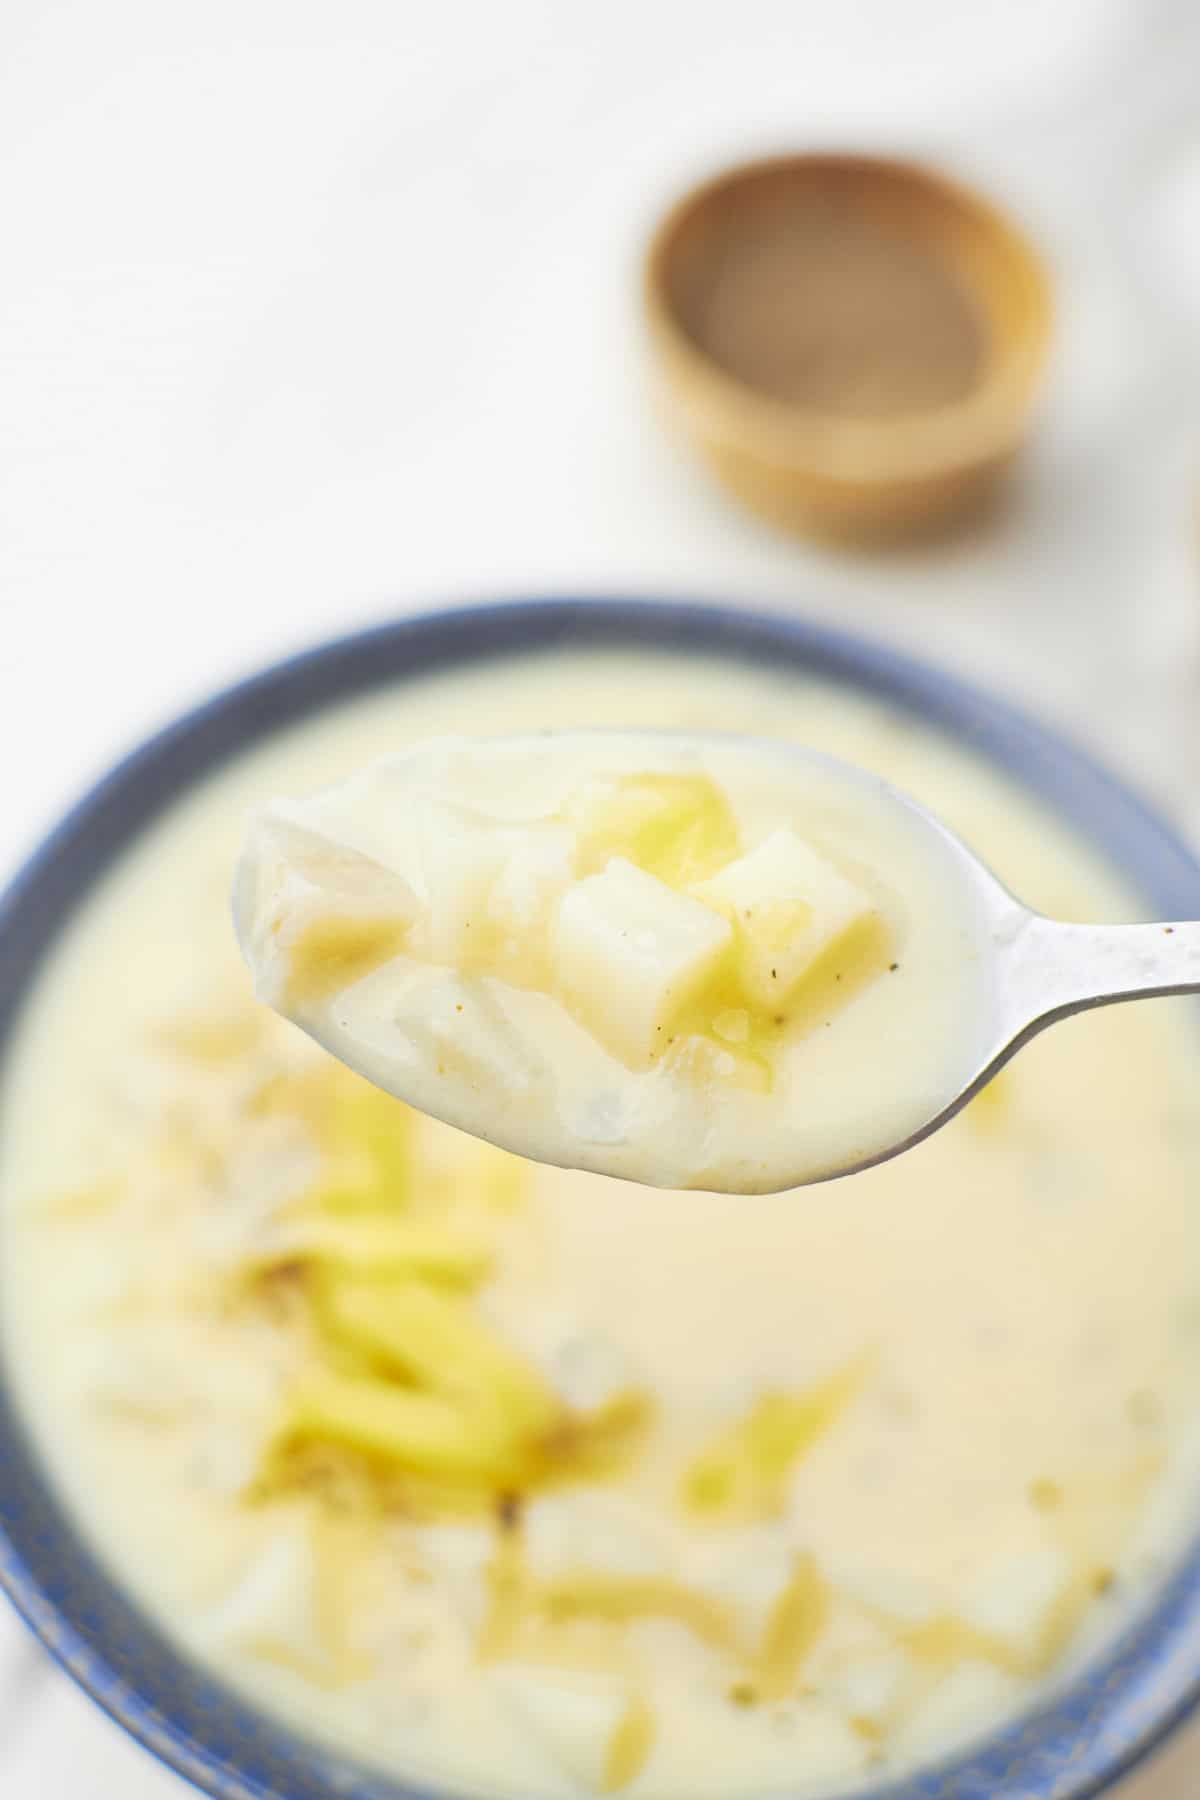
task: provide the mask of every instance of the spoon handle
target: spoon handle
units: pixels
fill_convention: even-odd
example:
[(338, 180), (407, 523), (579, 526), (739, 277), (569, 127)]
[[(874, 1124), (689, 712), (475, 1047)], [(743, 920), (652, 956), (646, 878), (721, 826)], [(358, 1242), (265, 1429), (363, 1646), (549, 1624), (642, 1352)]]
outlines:
[(1004, 977), (1013, 1028), (1036, 1021), (1043, 1023), (1091, 1008), (1138, 997), (1200, 994), (1200, 921), (1127, 925), (1096, 925), (1060, 922), (1029, 913), (1007, 947)]

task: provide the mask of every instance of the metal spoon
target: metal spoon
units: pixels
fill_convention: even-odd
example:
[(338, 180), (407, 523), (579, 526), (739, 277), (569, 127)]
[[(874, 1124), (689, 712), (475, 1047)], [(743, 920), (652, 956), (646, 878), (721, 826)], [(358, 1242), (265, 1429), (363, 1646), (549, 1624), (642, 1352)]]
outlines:
[(1132, 999), (1200, 995), (1200, 921), (1130, 924), (1085, 924), (1059, 921), (1034, 912), (1009, 892), (981, 860), (941, 822), (925, 813), (957, 859), (962, 878), (971, 887), (983, 922), (985, 954), (990, 956), (994, 977), (993, 1007), (976, 1067), (953, 1098), (906, 1138), (823, 1179), (853, 1173), (896, 1156), (924, 1140), (952, 1119), (1022, 1048), (1047, 1027), (1078, 1013)]
[[(875, 776), (800, 746), (729, 735), (585, 731), (429, 742), (384, 758), (324, 794), (271, 807), (252, 825), (235, 887), (235, 921), (260, 995), (372, 1082), (425, 1111), (527, 1156), (658, 1185), (759, 1193), (823, 1181), (876, 1165), (915, 1145), (946, 1123), (1042, 1028), (1077, 1011), (1137, 997), (1200, 993), (1200, 922), (1097, 926), (1058, 922), (1030, 911), (937, 817)], [(645, 771), (699, 772), (756, 818), (755, 843), (784, 823), (804, 842), (812, 829), (841, 890), (838, 864), (875, 872), (882, 915), (898, 903), (906, 947), (853, 1005), (834, 1009), (848, 1033), (811, 1031), (789, 1044), (785, 1079), (759, 1102), (739, 1083), (737, 1058), (714, 1041), (701, 1067), (646, 1049), (629, 1058), (611, 1035), (633, 1024), (669, 1034), (671, 1023), (644, 1026), (644, 996), (658, 994), (681, 928), (662, 908), (691, 908), (706, 936), (722, 929), (752, 944), (751, 912), (716, 914), (690, 877), (677, 892), (624, 862), (623, 900), (588, 898), (591, 996), (568, 1018), (579, 991), (561, 933), (572, 874), (539, 928), (557, 960), (550, 987), (529, 988), (478, 962), (479, 931), (459, 942), (453, 921), (466, 909), (487, 930), (494, 872), (479, 878), (478, 831), (524, 855), (549, 823), (562, 835), (580, 780), (643, 780)], [(792, 851), (792, 889), (753, 890), (813, 916), (822, 877), (811, 845), (808, 877)], [(296, 957), (305, 940), (333, 960), (313, 966), (298, 980)]]

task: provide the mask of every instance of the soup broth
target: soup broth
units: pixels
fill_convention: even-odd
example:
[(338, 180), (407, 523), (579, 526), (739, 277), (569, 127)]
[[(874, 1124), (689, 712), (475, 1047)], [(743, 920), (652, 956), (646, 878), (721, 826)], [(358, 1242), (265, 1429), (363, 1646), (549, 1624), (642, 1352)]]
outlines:
[(424, 736), (587, 726), (738, 730), (793, 739), (881, 773), (945, 818), (1030, 905), (1078, 920), (1136, 918), (1137, 895), (1037, 802), (952, 743), (882, 705), (794, 674), (692, 657), (555, 653), (450, 673), (341, 705), (263, 744), (184, 797), (95, 890), (41, 977), (6, 1064), (0, 1137), (4, 1349), (37, 1447), (84, 1530), (118, 1577), (178, 1643), (262, 1706), (343, 1752), (442, 1789), (480, 1794), (824, 1795), (927, 1762), (1021, 1708), (1130, 1616), (1190, 1530), (1200, 1350), (1200, 1068), (1191, 1007), (1167, 1001), (1070, 1020), (1032, 1045), (952, 1125), (904, 1157), (840, 1184), (754, 1198), (663, 1190), (523, 1162), (381, 1097), (253, 1000), (229, 922), (228, 888), (248, 809), (272, 793), (305, 793)]

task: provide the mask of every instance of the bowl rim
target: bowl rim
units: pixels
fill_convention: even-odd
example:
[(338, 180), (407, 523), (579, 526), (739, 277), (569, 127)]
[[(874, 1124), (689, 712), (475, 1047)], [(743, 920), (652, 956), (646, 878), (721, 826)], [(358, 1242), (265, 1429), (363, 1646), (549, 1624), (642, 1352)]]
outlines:
[[(1066, 737), (971, 683), (887, 646), (798, 616), (752, 612), (709, 602), (579, 594), (438, 608), (316, 644), (228, 686), (150, 736), (86, 791), (17, 872), (0, 898), (0, 1077), (20, 1011), (61, 934), (123, 851), (198, 782), (279, 729), (369, 692), (457, 667), (565, 648), (682, 652), (832, 680), (909, 713), (1012, 776), (1120, 867), (1144, 873), (1143, 893), (1167, 917), (1200, 909), (1200, 860), (1138, 794)], [(217, 1800), (452, 1800), (452, 1791), (399, 1781), (345, 1761), (249, 1703), (177, 1649), (110, 1576), (53, 1485), (7, 1386), (0, 1381), (0, 1587), (58, 1664), (109, 1716), (163, 1763)], [(1200, 1539), (1186, 1547), (1154, 1599), (1105, 1646), (1043, 1695), (1031, 1711), (940, 1763), (858, 1790), (869, 1800), (1044, 1800), (1090, 1800), (1143, 1760), (1200, 1702), (1200, 1658), (1193, 1627), (1200, 1610)]]
[[(925, 161), (850, 150), (814, 148), (753, 157), (716, 170), (678, 195), (654, 227), (642, 259), (642, 299), (651, 339), (693, 428), (743, 453), (861, 486), (930, 477), (995, 457), (1015, 446), (1049, 355), (1054, 311), (1048, 268), (1025, 229), (986, 194)], [(990, 347), (979, 380), (963, 398), (925, 411), (861, 419), (794, 404), (757, 390), (726, 370), (682, 325), (670, 294), (670, 273), (680, 230), (716, 197), (766, 176), (846, 174), (919, 190), (927, 202), (971, 219), (1001, 252), (1022, 283), (1028, 312), (1021, 331)]]

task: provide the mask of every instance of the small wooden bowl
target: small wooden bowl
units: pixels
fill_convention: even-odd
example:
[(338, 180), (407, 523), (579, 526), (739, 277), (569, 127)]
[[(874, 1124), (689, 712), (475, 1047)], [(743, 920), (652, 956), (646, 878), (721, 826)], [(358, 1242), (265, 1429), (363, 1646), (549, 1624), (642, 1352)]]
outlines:
[(981, 502), (1023, 441), (1051, 335), (1051, 292), (1042, 262), (1022, 234), (981, 197), (925, 169), (891, 160), (835, 154), (802, 154), (753, 163), (728, 171), (683, 196), (658, 227), (646, 256), (644, 291), (651, 336), (673, 413), (725, 485), (757, 513), (790, 529), (836, 536), (875, 536), (931, 527)]

